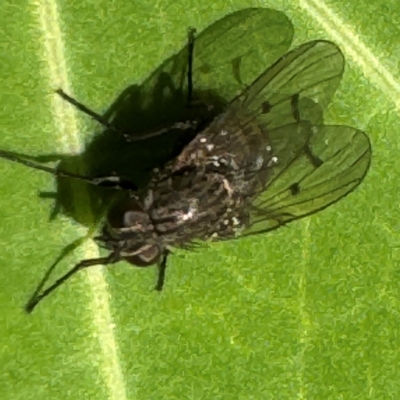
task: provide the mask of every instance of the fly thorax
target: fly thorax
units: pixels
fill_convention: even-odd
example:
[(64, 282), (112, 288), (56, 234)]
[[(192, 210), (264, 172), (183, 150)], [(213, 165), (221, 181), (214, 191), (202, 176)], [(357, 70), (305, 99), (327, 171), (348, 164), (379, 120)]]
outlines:
[[(155, 231), (165, 246), (172, 245), (183, 242), (185, 236), (189, 236), (191, 231), (191, 226), (197, 223), (199, 216), (199, 204), (198, 199), (190, 196), (186, 191), (180, 194), (172, 191), (168, 194), (164, 193), (162, 197), (155, 201), (151, 210), (150, 211), (150, 217), (153, 222)], [(168, 200), (169, 197), (171, 201)]]
[(159, 181), (157, 185), (153, 186), (151, 192), (152, 205), (148, 211), (149, 216), (155, 231), (164, 247), (184, 245), (194, 240), (214, 238), (216, 231), (220, 236), (233, 237), (248, 221), (247, 215), (243, 210), (247, 201), (240, 192), (240, 188), (235, 180), (223, 174), (211, 172), (203, 168), (187, 170), (182, 174), (172, 174), (168, 179)]

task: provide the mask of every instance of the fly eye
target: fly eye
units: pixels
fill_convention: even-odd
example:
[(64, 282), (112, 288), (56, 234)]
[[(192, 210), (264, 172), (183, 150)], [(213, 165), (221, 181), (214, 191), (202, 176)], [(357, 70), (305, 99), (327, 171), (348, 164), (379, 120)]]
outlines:
[(131, 227), (137, 224), (145, 225), (145, 224), (150, 222), (149, 218), (145, 212), (141, 208), (133, 199), (128, 198), (119, 201), (113, 204), (113, 205), (109, 210), (107, 219), (110, 225), (114, 228), (120, 228)]
[(125, 260), (130, 263), (136, 266), (143, 267), (145, 267), (156, 264), (160, 260), (161, 254), (161, 252), (158, 246), (155, 245), (150, 247), (138, 254), (133, 256), (124, 257)]
[(125, 212), (123, 216), (123, 224), (125, 227), (129, 227), (140, 224), (140, 225), (144, 226), (150, 223), (150, 221), (149, 217), (146, 213), (139, 211), (134, 211), (130, 210), (130, 211)]

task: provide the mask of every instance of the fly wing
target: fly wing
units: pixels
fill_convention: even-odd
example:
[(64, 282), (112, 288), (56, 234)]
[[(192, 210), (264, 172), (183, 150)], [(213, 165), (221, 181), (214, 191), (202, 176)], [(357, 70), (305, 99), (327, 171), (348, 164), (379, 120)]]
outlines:
[[(271, 129), (296, 121), (299, 117), (303, 120), (308, 120), (315, 124), (322, 123), (322, 112), (329, 103), (339, 84), (344, 70), (344, 58), (339, 48), (333, 42), (317, 40), (303, 44), (282, 57), (257, 78), (244, 92), (233, 101), (232, 105), (236, 107), (240, 106), (259, 115), (258, 119), (262, 126)], [(299, 112), (293, 109), (297, 107)]]
[[(251, 225), (246, 234), (254, 234), (273, 230), (289, 222), (315, 213), (333, 204), (354, 190), (361, 182), (365, 176), (370, 165), (372, 152), (370, 142), (367, 135), (363, 132), (354, 128), (345, 126), (313, 126), (311, 130), (309, 140), (301, 150), (287, 157), (282, 164), (282, 168), (279, 167), (279, 157), (276, 168), (270, 169), (264, 190), (253, 203)], [(286, 127), (287, 131), (283, 136), (289, 138), (297, 135), (295, 127)], [(277, 135), (282, 137), (282, 131)], [(275, 132), (271, 132), (273, 138)]]
[[(193, 78), (194, 100), (213, 106), (214, 110), (224, 107), (260, 74), (264, 71), (266, 65), (270, 65), (290, 48), (294, 31), (293, 25), (284, 13), (276, 10), (263, 8), (247, 8), (228, 15), (217, 21), (198, 34), (195, 38), (193, 60)], [(117, 126), (140, 137), (150, 130), (169, 127), (176, 122), (187, 121), (192, 116), (188, 104), (188, 44), (177, 53), (164, 62), (138, 87), (130, 87), (121, 94), (118, 99), (107, 112), (104, 117)]]
[[(235, 170), (245, 170), (243, 174), (234, 172), (232, 176), (234, 186), (246, 188), (241, 196), (252, 199), (250, 226), (244, 234), (252, 234), (270, 231), (288, 222), (310, 215), (331, 205), (355, 189), (366, 175), (371, 159), (371, 146), (366, 133), (350, 127), (321, 125), (323, 109), (327, 106), (339, 83), (344, 69), (343, 55), (335, 44), (325, 41), (314, 41), (305, 44), (290, 52), (269, 68), (240, 95), (232, 101), (225, 112), (219, 116), (202, 132), (195, 137), (172, 163), (174, 170), (184, 167), (198, 167), (212, 162), (218, 168), (221, 157), (231, 156)], [(238, 182), (251, 180), (250, 184)]]
[[(285, 14), (277, 10), (265, 8), (247, 8), (232, 13), (213, 23), (196, 36), (194, 45), (193, 74), (194, 89), (203, 101), (207, 101), (207, 91), (214, 91), (228, 103), (263, 72), (266, 65), (270, 65), (289, 50), (294, 33), (293, 25)], [(180, 52), (165, 61), (143, 84), (143, 92), (150, 94), (141, 102), (154, 101), (152, 93), (159, 84), (159, 75), (168, 76), (169, 80), (163, 86), (163, 93), (167, 101), (177, 102), (176, 91), (182, 93), (183, 106), (186, 106), (188, 59), (188, 46), (186, 45)], [(172, 91), (172, 97), (168, 92)]]
[(193, 71), (194, 85), (200, 99), (207, 103), (213, 99), (207, 96), (207, 91), (213, 90), (228, 103), (241, 92), (263, 72), (266, 65), (270, 65), (289, 50), (294, 33), (293, 25), (285, 14), (276, 10), (265, 8), (247, 8), (233, 13), (215, 23), (199, 34), (196, 38)]
[[(189, 143), (182, 153), (180, 158), (187, 158), (198, 148), (205, 135), (209, 143), (218, 143), (218, 150), (221, 154), (226, 153), (242, 153), (248, 146), (252, 160), (248, 160), (250, 164), (260, 157), (266, 161), (270, 160), (273, 155), (281, 159), (281, 167), (283, 159), (282, 154), (283, 148), (285, 153), (296, 152), (299, 145), (306, 145), (309, 136), (305, 134), (304, 124), (313, 125), (322, 123), (322, 113), (336, 90), (342, 76), (344, 68), (344, 59), (340, 50), (334, 43), (320, 40), (306, 43), (286, 54), (259, 76), (254, 82), (229, 104), (226, 112), (216, 118), (204, 132)], [(289, 126), (302, 122), (299, 129)], [(274, 130), (276, 128), (285, 126), (290, 128)], [(272, 147), (272, 151), (265, 152), (265, 148)], [(289, 138), (286, 132), (290, 132)]]

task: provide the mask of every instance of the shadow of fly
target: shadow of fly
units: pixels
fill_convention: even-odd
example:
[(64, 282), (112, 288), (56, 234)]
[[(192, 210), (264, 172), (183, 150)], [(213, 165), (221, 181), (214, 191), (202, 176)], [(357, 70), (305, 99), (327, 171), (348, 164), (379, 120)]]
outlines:
[[(100, 234), (93, 239), (108, 252), (107, 256), (81, 261), (44, 291), (40, 286), (25, 308), (30, 313), (38, 303), (78, 271), (94, 265), (111, 265), (123, 260), (140, 267), (158, 265), (159, 272), (156, 290), (162, 290), (169, 255), (175, 248), (191, 249), (199, 241), (219, 241), (269, 232), (290, 222), (310, 215), (324, 209), (352, 192), (361, 182), (367, 173), (371, 159), (371, 147), (367, 135), (356, 128), (322, 124), (319, 117), (329, 101), (344, 71), (344, 58), (339, 48), (331, 41), (316, 40), (304, 44), (287, 53), (268, 68), (229, 103), (224, 111), (210, 121), (202, 116), (188, 121), (182, 121), (134, 139), (61, 90), (57, 90), (57, 94), (105, 126), (130, 140), (145, 140), (151, 137), (167, 134), (170, 129), (190, 130), (196, 134), (178, 156), (152, 172), (151, 181), (143, 188), (137, 188), (134, 183), (120, 176), (92, 177), (71, 173), (36, 163), (1, 149), (0, 156), (59, 177), (69, 177), (121, 191), (122, 195), (110, 208)], [(195, 40), (194, 30), (189, 30), (188, 102), (192, 102), (192, 65)]]

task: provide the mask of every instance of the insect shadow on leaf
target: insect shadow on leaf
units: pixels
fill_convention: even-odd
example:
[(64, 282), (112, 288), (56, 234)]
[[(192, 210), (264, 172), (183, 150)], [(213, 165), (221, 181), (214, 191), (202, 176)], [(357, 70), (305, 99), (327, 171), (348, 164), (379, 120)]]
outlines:
[[(344, 68), (344, 58), (338, 47), (331, 42), (319, 40), (306, 43), (283, 55), (265, 70), (255, 68), (254, 56), (246, 46), (239, 46), (244, 36), (237, 26), (248, 30), (248, 26), (265, 26), (267, 15), (277, 17), (282, 14), (269, 10), (260, 17), (260, 9), (248, 9), (242, 14), (236, 13), (204, 31), (194, 42), (193, 30), (189, 31), (188, 46), (174, 58), (169, 59), (144, 84), (150, 91), (136, 91), (141, 101), (137, 104), (140, 115), (155, 109), (162, 117), (157, 127), (139, 118), (135, 124), (126, 117), (127, 109), (113, 107), (101, 117), (60, 90), (58, 94), (105, 126), (114, 139), (123, 140), (123, 148), (129, 148), (128, 157), (123, 163), (124, 168), (111, 168), (115, 175), (109, 175), (110, 165), (115, 166), (115, 158), (95, 164), (98, 157), (83, 157), (85, 164), (92, 167), (87, 176), (100, 176), (93, 179), (83, 175), (72, 176), (77, 182), (89, 179), (90, 188), (105, 191), (104, 185), (116, 188), (107, 200), (98, 191), (94, 197), (107, 214), (101, 233), (94, 240), (108, 252), (108, 256), (82, 261), (41, 293), (37, 291), (26, 307), (29, 312), (44, 298), (79, 270), (98, 264), (108, 265), (123, 260), (137, 266), (159, 265), (159, 274), (156, 289), (162, 290), (168, 255), (176, 248), (193, 249), (198, 241), (226, 240), (271, 231), (289, 222), (322, 210), (353, 191), (363, 179), (370, 165), (371, 149), (367, 135), (357, 129), (345, 126), (328, 126), (323, 124), (323, 111), (330, 101), (341, 79)], [(137, 162), (134, 150), (144, 144), (142, 150), (146, 155), (166, 138), (172, 143), (162, 163), (151, 162), (135, 169), (132, 162)], [(229, 51), (223, 63), (217, 64), (224, 58), (215, 56), (218, 63), (213, 65), (202, 52), (212, 52), (215, 45), (215, 31), (229, 43)], [(226, 85), (214, 82), (215, 76), (209, 72), (222, 72), (228, 77)], [(133, 172), (147, 173), (147, 178), (140, 181)], [(166, 96), (147, 96), (161, 88)], [(128, 90), (119, 100), (125, 101), (132, 95)], [(64, 171), (59, 168), (51, 173), (57, 176)], [(261, 29), (253, 31), (268, 36)], [(286, 38), (278, 43), (288, 44)]]

